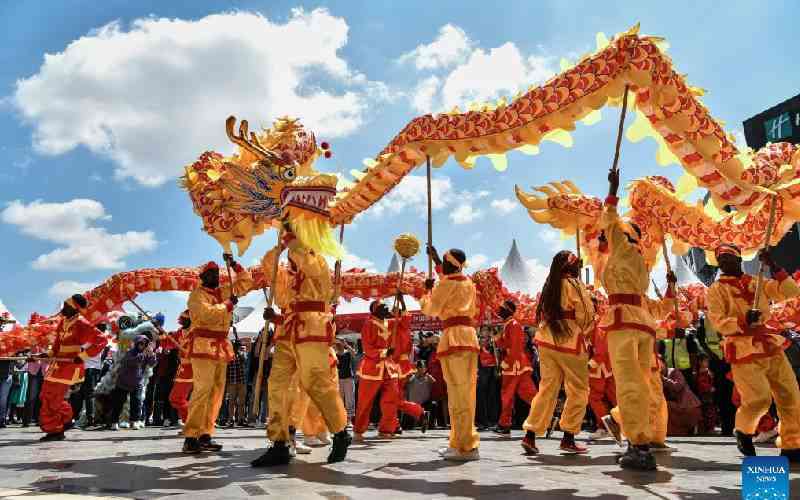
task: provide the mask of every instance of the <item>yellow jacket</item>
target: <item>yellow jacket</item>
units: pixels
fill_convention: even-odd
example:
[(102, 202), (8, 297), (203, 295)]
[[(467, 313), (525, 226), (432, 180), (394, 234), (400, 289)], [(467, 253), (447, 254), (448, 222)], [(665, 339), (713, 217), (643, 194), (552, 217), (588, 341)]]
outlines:
[(564, 316), (560, 323), (570, 336), (564, 343), (557, 343), (546, 321), (541, 322), (535, 336), (537, 346), (573, 354), (579, 354), (585, 350), (586, 336), (593, 332), (595, 317), (595, 309), (589, 293), (585, 285), (580, 279), (570, 278), (563, 278), (561, 286), (561, 308)]
[(765, 280), (757, 308), (761, 313), (761, 323), (749, 328), (746, 322), (746, 314), (753, 304), (756, 281), (752, 276), (746, 275), (739, 277), (722, 275), (707, 291), (708, 319), (716, 331), (724, 337), (724, 348), (725, 356), (729, 363), (744, 363), (754, 359), (772, 356), (788, 346), (788, 341), (775, 331), (766, 329), (763, 325), (770, 317), (770, 303), (783, 301), (800, 295), (800, 286), (784, 272), (776, 274), (775, 279)]
[(627, 330), (637, 330), (656, 335), (656, 324), (654, 316), (665, 316), (674, 305), (674, 300), (669, 292), (663, 300), (655, 300), (648, 298), (646, 294), (649, 286), (649, 273), (638, 245), (631, 242), (629, 238), (637, 239), (638, 237), (630, 226), (621, 220), (616, 209), (617, 199), (609, 198), (605, 203), (600, 225), (605, 232), (610, 252), (607, 263), (602, 271), (601, 282), (609, 297), (609, 304), (600, 326), (608, 332)]
[[(290, 263), (289, 267), (281, 267), (278, 273), (275, 303), (281, 310), (282, 316), (276, 319), (279, 327), (276, 333), (276, 340), (290, 340), (296, 343), (307, 342), (321, 342), (332, 343), (335, 336), (335, 327), (330, 309), (330, 303), (333, 298), (334, 290), (330, 270), (324, 257), (295, 243), (289, 247), (288, 256)], [(276, 248), (264, 255), (262, 266), (267, 276), (271, 274)]]
[[(190, 294), (187, 307), (191, 321), (190, 335), (191, 339), (189, 354), (189, 358), (200, 358), (229, 361), (234, 357), (230, 343), (227, 337), (232, 322), (233, 308), (228, 301), (231, 295), (231, 288), (229, 284), (212, 289), (201, 286), (194, 289)], [(233, 288), (237, 296), (245, 294), (250, 288), (253, 282), (251, 275), (246, 269), (240, 267), (234, 279)]]
[(430, 292), (426, 293), (420, 300), (421, 310), (427, 316), (440, 318), (444, 324), (444, 331), (437, 350), (437, 355), (441, 357), (463, 350), (478, 352), (479, 348), (474, 322), (475, 318), (478, 314), (477, 295), (474, 283), (467, 276), (457, 273), (443, 276)]

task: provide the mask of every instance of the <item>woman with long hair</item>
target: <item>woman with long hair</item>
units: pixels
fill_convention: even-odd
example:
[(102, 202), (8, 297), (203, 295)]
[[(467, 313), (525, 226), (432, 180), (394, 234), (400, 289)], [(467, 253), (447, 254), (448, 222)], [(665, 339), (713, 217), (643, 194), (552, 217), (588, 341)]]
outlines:
[(595, 310), (588, 291), (579, 278), (582, 263), (571, 251), (561, 251), (554, 256), (547, 279), (542, 289), (537, 307), (536, 320), (539, 326), (535, 338), (540, 354), (541, 380), (539, 390), (531, 405), (530, 413), (523, 427), (527, 432), (521, 444), (527, 453), (533, 455), (538, 453), (534, 438), (545, 433), (551, 421), (561, 385), (565, 386), (566, 400), (559, 424), (564, 434), (560, 446), (562, 450), (572, 453), (586, 453), (587, 449), (576, 444), (574, 437), (580, 430), (588, 401), (588, 358), (584, 337), (590, 332), (595, 319)]

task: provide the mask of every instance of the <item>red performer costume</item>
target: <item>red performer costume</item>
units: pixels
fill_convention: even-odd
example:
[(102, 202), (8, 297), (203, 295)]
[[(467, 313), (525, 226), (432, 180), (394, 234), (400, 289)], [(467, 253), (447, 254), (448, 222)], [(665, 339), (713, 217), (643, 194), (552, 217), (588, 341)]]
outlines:
[[(370, 305), (371, 318), (362, 329), (362, 343), (364, 351), (364, 357), (359, 368), (359, 390), (354, 427), (355, 441), (361, 441), (369, 423), (369, 419), (375, 396), (381, 390), (381, 418), (378, 429), (381, 437), (391, 437), (397, 428), (397, 413), (401, 401), (398, 382), (398, 369), (392, 358), (395, 349), (392, 334), (394, 323), (385, 321), (392, 315), (387, 306), (376, 301)], [(407, 402), (408, 413), (418, 419), (423, 413), (421, 406)]]
[(502, 408), (496, 433), (510, 436), (510, 429), (512, 421), (512, 413), (516, 396), (518, 396), (529, 405), (537, 393), (537, 389), (532, 378), (532, 368), (529, 357), (526, 351), (526, 337), (521, 325), (513, 316), (516, 306), (513, 302), (507, 301), (498, 313), (505, 318), (503, 333), (495, 337), (495, 345), (503, 351), (503, 358), (501, 363), (502, 377), (501, 402)]
[(592, 355), (589, 362), (589, 403), (598, 423), (602, 421), (603, 417), (610, 414), (610, 408), (617, 405), (615, 382), (608, 353), (608, 345), (605, 331), (598, 326), (594, 332), (592, 342)]
[[(81, 295), (73, 295), (64, 305), (60, 313), (62, 317), (57, 327), (54, 344), (45, 356), (51, 358), (68, 359), (73, 361), (56, 361), (50, 364), (40, 394), (41, 407), (39, 420), (40, 428), (47, 434), (40, 440), (45, 441), (64, 440), (64, 431), (72, 427), (73, 410), (65, 396), (70, 387), (84, 380), (84, 361), (101, 353), (108, 342), (103, 333), (81, 317), (81, 312), (88, 307), (88, 301)], [(89, 345), (83, 350), (83, 345)]]
[(162, 346), (166, 350), (178, 349), (180, 357), (180, 365), (174, 381), (172, 389), (169, 395), (169, 401), (172, 406), (177, 412), (181, 421), (185, 422), (188, 416), (189, 398), (193, 388), (193, 374), (191, 361), (188, 355), (190, 337), (188, 333), (191, 323), (188, 310), (185, 310), (179, 317), (178, 321), (181, 326), (181, 328), (168, 337), (161, 338)]

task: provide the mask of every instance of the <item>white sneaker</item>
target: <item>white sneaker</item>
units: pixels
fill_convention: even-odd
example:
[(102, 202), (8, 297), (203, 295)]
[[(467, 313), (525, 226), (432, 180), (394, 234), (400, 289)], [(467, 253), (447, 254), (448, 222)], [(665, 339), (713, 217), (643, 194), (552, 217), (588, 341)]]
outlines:
[(293, 458), (296, 457), (297, 454), (296, 447), (294, 444), (290, 444), (289, 447), (289, 456)]
[(313, 436), (309, 436), (304, 438), (303, 444), (308, 447), (315, 447), (322, 446), (323, 444), (317, 437)]
[(596, 441), (605, 439), (612, 438), (611, 434), (603, 428), (599, 428), (593, 433), (588, 436), (589, 440)]
[(326, 432), (321, 433), (316, 436), (319, 441), (321, 445), (326, 446), (331, 444), (330, 434), (328, 431), (324, 431)]
[(118, 424), (119, 428), (126, 429), (130, 428), (130, 423), (128, 422), (123, 422)]
[(758, 435), (753, 438), (753, 443), (767, 443), (773, 441), (778, 435), (778, 431), (776, 427), (768, 431), (759, 433)]
[(444, 456), (449, 453), (457, 452), (457, 450), (453, 448), (449, 447), (438, 448), (437, 452), (439, 455)]
[(312, 452), (312, 448), (302, 443), (297, 443), (295, 447), (296, 453), (299, 454), (309, 454)]
[(163, 423), (163, 427), (166, 428), (168, 428), (172, 426), (172, 422), (170, 420), (166, 420), (166, 418)]
[(119, 431), (120, 427), (120, 425), (116, 423), (112, 425), (111, 428), (112, 431)]
[(468, 452), (461, 452), (457, 450), (453, 449), (448, 450), (443, 456), (444, 460), (459, 461), (474, 461), (480, 458), (478, 449), (476, 448)]
[(132, 429), (135, 430), (139, 430), (144, 429), (145, 426), (143, 421), (135, 421), (132, 426)]

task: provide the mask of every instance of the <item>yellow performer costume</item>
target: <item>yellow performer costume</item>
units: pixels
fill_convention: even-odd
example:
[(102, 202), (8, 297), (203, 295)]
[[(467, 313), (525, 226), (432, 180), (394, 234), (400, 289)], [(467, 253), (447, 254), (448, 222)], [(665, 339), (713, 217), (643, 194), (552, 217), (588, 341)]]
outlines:
[[(193, 390), (189, 406), (188, 416), (184, 426), (184, 434), (187, 439), (184, 445), (184, 451), (188, 453), (198, 453), (198, 437), (200, 450), (219, 451), (221, 446), (211, 441), (224, 394), (227, 364), (233, 357), (231, 343), (228, 339), (229, 330), (232, 323), (232, 314), (234, 303), (231, 299), (232, 295), (244, 294), (252, 286), (252, 278), (247, 270), (238, 264), (234, 263), (236, 274), (233, 285), (218, 286), (219, 267), (213, 262), (209, 262), (200, 270), (202, 285), (192, 291), (188, 300), (188, 309), (191, 322), (189, 352), (193, 373)], [(216, 281), (212, 278), (207, 278), (210, 275), (216, 275)]]
[[(665, 299), (658, 301), (650, 299), (646, 295), (649, 284), (649, 272), (639, 245), (640, 236), (634, 228), (619, 217), (616, 208), (618, 200), (613, 193), (606, 199), (602, 216), (601, 223), (608, 245), (609, 256), (600, 278), (609, 298), (609, 306), (599, 326), (607, 332), (609, 352), (616, 385), (620, 419), (625, 422), (626, 436), (632, 446), (620, 460), (620, 466), (651, 470), (655, 468), (655, 460), (648, 450), (653, 438), (649, 417), (654, 388), (651, 382), (651, 374), (656, 328), (655, 316), (665, 316), (674, 305), (672, 288), (668, 289)], [(620, 430), (613, 417), (605, 416), (603, 423), (619, 442)]]
[[(350, 440), (346, 431), (347, 417), (338, 389), (338, 382), (332, 374), (330, 356), (332, 344), (335, 338), (335, 325), (329, 308), (334, 294), (330, 271), (324, 257), (301, 243), (300, 239), (291, 231), (287, 239), (289, 266), (279, 270), (276, 285), (276, 303), (281, 309), (282, 313), (279, 317), (269, 310), (264, 313), (278, 325), (275, 338), (276, 344), (268, 386), (270, 421), (267, 428), (268, 439), (278, 445), (270, 448), (264, 456), (254, 462), (253, 466), (269, 466), (288, 462), (288, 453), (284, 454), (283, 449), (290, 438), (289, 431), (291, 407), (287, 398), (292, 378), (297, 373), (300, 386), (320, 411), (327, 427), (334, 435), (334, 448), (328, 461), (342, 461)], [(281, 250), (277, 248), (270, 251), (262, 261), (266, 271), (272, 268), (276, 252)], [(296, 415), (298, 419), (305, 415)]]
[(535, 443), (535, 436), (544, 434), (549, 426), (562, 383), (565, 387), (566, 400), (559, 425), (564, 434), (560, 447), (569, 453), (586, 453), (586, 448), (575, 444), (574, 436), (580, 432), (588, 401), (589, 390), (588, 375), (588, 354), (586, 348), (587, 337), (593, 332), (595, 323), (595, 309), (587, 288), (578, 277), (582, 265), (576, 256), (567, 250), (554, 255), (549, 275), (541, 293), (537, 313), (539, 324), (535, 339), (539, 350), (542, 379), (538, 393), (531, 404), (530, 413), (523, 427), (528, 433), (521, 444), (528, 454), (538, 453)]
[(736, 427), (737, 443), (741, 452), (746, 455), (756, 455), (751, 441), (761, 416), (766, 413), (774, 399), (779, 415), (779, 437), (776, 444), (792, 462), (800, 462), (800, 391), (791, 366), (783, 352), (789, 341), (775, 331), (764, 326), (770, 315), (770, 303), (783, 301), (800, 295), (800, 286), (785, 272), (777, 268), (767, 255), (764, 259), (772, 269), (773, 279), (765, 280), (756, 308), (757, 312), (749, 312), (753, 305), (756, 286), (755, 278), (741, 273), (741, 256), (738, 248), (732, 245), (722, 245), (716, 252), (718, 261), (723, 274), (707, 291), (708, 318), (714, 327), (724, 338), (724, 350), (726, 359), (731, 365), (733, 380), (741, 396), (741, 405), (736, 412)]
[[(444, 330), (436, 353), (440, 360), (448, 393), (448, 407), (451, 425), (448, 449), (440, 450), (444, 458), (455, 460), (473, 460), (479, 458), (478, 450), (479, 436), (474, 426), (475, 416), (478, 354), (479, 350), (474, 320), (478, 313), (476, 289), (472, 281), (461, 273), (466, 260), (464, 253), (459, 250), (450, 250), (444, 256), (442, 279), (420, 299), (422, 314), (442, 319)], [(425, 285), (432, 286), (430, 281)]]

